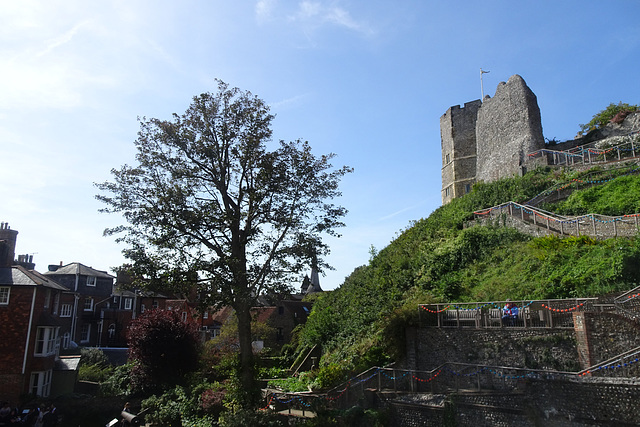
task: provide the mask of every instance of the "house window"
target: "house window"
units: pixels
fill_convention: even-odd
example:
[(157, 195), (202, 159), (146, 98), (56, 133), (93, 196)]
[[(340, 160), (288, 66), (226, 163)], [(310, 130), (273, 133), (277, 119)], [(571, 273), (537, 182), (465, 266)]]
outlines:
[(449, 164), (450, 162), (450, 154), (446, 154), (445, 159), (445, 164)]
[(283, 329), (282, 327), (278, 327), (277, 330), (277, 338), (276, 336), (277, 341), (282, 341), (284, 338)]
[(158, 301), (156, 300), (154, 300), (152, 306), (155, 309), (159, 308), (158, 307)]
[(124, 301), (124, 309), (127, 310), (131, 310), (132, 308), (132, 298), (125, 298)]
[(209, 314), (208, 311), (205, 311), (203, 314), (203, 319), (208, 319)]
[(94, 287), (96, 286), (97, 278), (96, 276), (87, 276), (87, 279), (86, 286)]
[(188, 312), (184, 311), (182, 313), (182, 321), (185, 322), (187, 321), (187, 313)]
[(146, 304), (141, 304), (141, 313), (144, 313), (146, 308), (145, 305)]
[(68, 349), (70, 345), (70, 334), (69, 332), (65, 332), (62, 338), (62, 346), (64, 349)]
[(71, 317), (72, 308), (71, 304), (62, 304), (60, 312), (60, 317)]
[(447, 187), (445, 190), (445, 196), (448, 196), (446, 197), (450, 196), (451, 191), (451, 187)]
[(113, 339), (115, 336), (116, 329), (116, 325), (112, 323), (112, 324), (109, 325), (108, 330), (108, 335), (110, 339)]
[(58, 343), (58, 334), (59, 328), (55, 327), (38, 327), (36, 335), (36, 342), (34, 356), (48, 356), (52, 354), (55, 354)]
[(465, 193), (469, 193), (471, 190), (471, 184), (465, 184)]
[(47, 370), (49, 371), (32, 372), (31, 376), (30, 385), (30, 390), (31, 394), (36, 395), (42, 397), (48, 397), (50, 393), (51, 382), (52, 374), (52, 370)]
[(89, 324), (84, 324), (82, 325), (80, 341), (83, 342), (88, 342), (90, 338), (91, 325)]
[(0, 287), (0, 305), (8, 305), (9, 303), (10, 287)]
[(284, 313), (284, 306), (279, 306), (278, 309), (278, 313), (279, 315), (283, 315)]
[(84, 311), (91, 311), (93, 308), (93, 298), (87, 297), (89, 298), (85, 298), (84, 303)]

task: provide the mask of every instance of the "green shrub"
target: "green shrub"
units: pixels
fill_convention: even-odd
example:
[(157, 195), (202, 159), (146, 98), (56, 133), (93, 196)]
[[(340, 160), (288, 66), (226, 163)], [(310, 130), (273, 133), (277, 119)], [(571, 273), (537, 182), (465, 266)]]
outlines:
[(97, 382), (104, 382), (111, 374), (114, 369), (110, 366), (106, 366), (98, 364), (91, 365), (79, 365), (79, 371), (78, 376), (79, 380)]
[(346, 371), (342, 365), (336, 363), (332, 363), (322, 367), (318, 370), (314, 384), (321, 389), (326, 389), (338, 385), (344, 381), (348, 378), (348, 371)]
[(87, 347), (81, 349), (81, 357), (79, 365), (81, 367), (85, 365), (101, 365), (105, 366), (109, 364), (108, 358), (107, 357), (102, 350), (97, 348)]
[(630, 105), (626, 103), (619, 102), (618, 104), (611, 103), (608, 107), (593, 116), (593, 118), (586, 124), (580, 124), (580, 134), (585, 134), (592, 130), (601, 128), (608, 124), (613, 117), (620, 112), (625, 111), (638, 111), (638, 105)]
[(302, 378), (298, 377), (292, 377), (270, 380), (268, 383), (268, 387), (280, 389), (287, 392), (295, 392), (308, 391), (311, 384), (311, 381), (307, 378), (303, 376)]
[(105, 379), (105, 381), (100, 384), (100, 391), (103, 396), (128, 396), (131, 392), (131, 371), (135, 363), (130, 362), (126, 364), (116, 367), (112, 370), (111, 375)]

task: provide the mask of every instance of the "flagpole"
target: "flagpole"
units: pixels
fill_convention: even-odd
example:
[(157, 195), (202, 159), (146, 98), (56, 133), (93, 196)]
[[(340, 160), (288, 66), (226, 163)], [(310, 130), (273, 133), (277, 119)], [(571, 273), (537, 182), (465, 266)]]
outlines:
[(484, 98), (483, 81), (483, 74), (485, 73), (489, 73), (489, 71), (485, 71), (480, 68), (481, 89), (481, 102), (483, 102)]

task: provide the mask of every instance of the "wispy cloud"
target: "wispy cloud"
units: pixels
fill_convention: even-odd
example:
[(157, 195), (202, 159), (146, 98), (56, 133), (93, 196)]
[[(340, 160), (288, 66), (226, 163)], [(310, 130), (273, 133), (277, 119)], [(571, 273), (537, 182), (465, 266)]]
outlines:
[(409, 206), (382, 217), (378, 218), (379, 223), (380, 222), (388, 220), (400, 215), (406, 212), (411, 211), (425, 204), (425, 201), (421, 201), (420, 203)]
[(36, 56), (43, 56), (47, 54), (57, 48), (71, 41), (76, 34), (77, 34), (81, 27), (89, 24), (89, 21), (84, 21), (75, 25), (70, 29), (61, 35), (47, 42), (45, 49), (37, 53)]
[(276, 4), (276, 0), (259, 0), (256, 4), (255, 11), (258, 22), (262, 22), (267, 21), (271, 19)]
[(374, 35), (376, 32), (372, 26), (366, 22), (357, 20), (351, 16), (349, 11), (339, 6), (333, 5), (325, 5), (318, 1), (305, 0), (299, 3), (298, 8), (295, 12), (288, 17), (290, 21), (302, 24), (306, 27), (317, 27), (326, 24), (331, 24), (354, 31), (360, 34), (368, 36)]
[(270, 107), (275, 109), (278, 108), (286, 108), (292, 105), (295, 105), (311, 94), (309, 93), (304, 93), (306, 94), (302, 94), (291, 97), (286, 99), (271, 103)]

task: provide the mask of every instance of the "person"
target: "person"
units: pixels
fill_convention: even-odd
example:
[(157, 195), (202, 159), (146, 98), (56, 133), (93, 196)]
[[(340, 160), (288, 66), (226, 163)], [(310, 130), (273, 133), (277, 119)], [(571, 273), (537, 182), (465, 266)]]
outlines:
[(9, 402), (2, 402), (2, 404), (0, 410), (0, 426), (9, 425), (9, 424), (11, 417), (11, 406)]
[(516, 321), (518, 317), (518, 313), (519, 309), (514, 303), (507, 299), (506, 305), (503, 309), (502, 323), (505, 325), (514, 326)]
[(34, 425), (36, 427), (43, 427), (43, 420), (44, 416), (46, 413), (46, 409), (45, 405), (40, 405), (40, 406), (37, 410), (37, 416), (35, 420)]
[(58, 422), (57, 408), (52, 404), (51, 404), (48, 410), (43, 416), (43, 427), (53, 427), (57, 426)]

